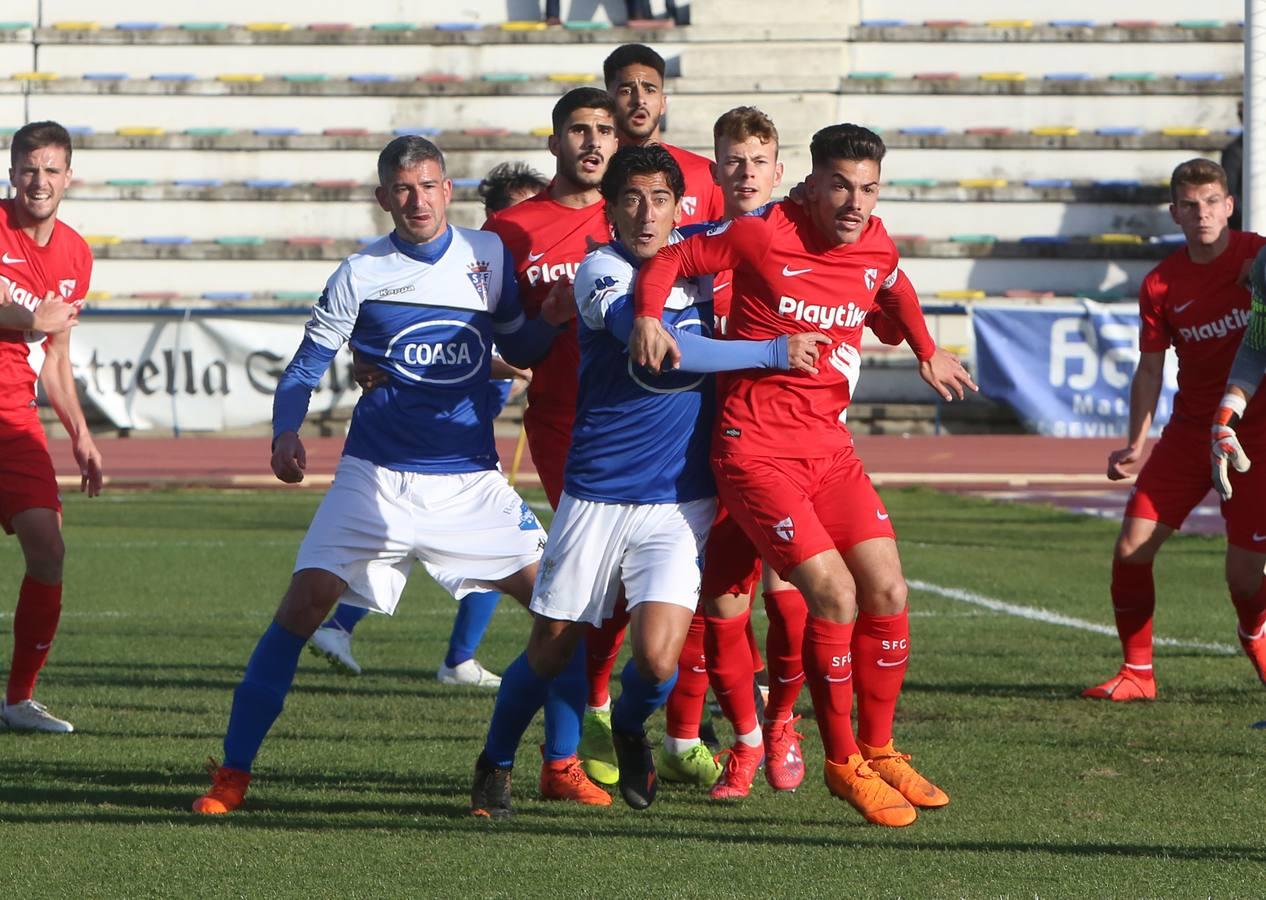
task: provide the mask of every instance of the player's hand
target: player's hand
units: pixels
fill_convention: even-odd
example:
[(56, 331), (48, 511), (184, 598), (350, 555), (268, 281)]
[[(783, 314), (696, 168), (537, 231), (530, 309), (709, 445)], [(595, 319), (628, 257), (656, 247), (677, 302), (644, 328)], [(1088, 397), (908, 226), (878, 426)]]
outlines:
[(635, 317), (629, 341), (629, 351), (632, 361), (656, 374), (662, 371), (675, 369), (680, 363), (681, 353), (676, 343), (658, 318), (645, 316)]
[(831, 344), (831, 338), (819, 332), (804, 332), (788, 335), (787, 348), (788, 370), (804, 372), (810, 374), (818, 374), (817, 364), (823, 345)]
[(807, 197), (807, 188), (805, 180), (801, 180), (789, 190), (786, 196), (788, 200), (802, 207), (805, 205)]
[(945, 400), (951, 402), (956, 397), (961, 401), (965, 396), (965, 389), (975, 391), (979, 390), (957, 356), (937, 346), (933, 355), (928, 360), (920, 362), (919, 369), (921, 377)]
[(68, 330), (78, 324), (78, 307), (66, 301), (55, 292), (50, 291), (34, 310), (32, 329), (47, 334), (57, 334)]
[(576, 306), (573, 288), (570, 279), (564, 276), (559, 278), (551, 287), (540, 308), (540, 317), (551, 325), (559, 328), (576, 317)]
[(1229, 476), (1228, 465), (1241, 473), (1247, 472), (1251, 466), (1251, 462), (1243, 449), (1233, 428), (1229, 425), (1216, 424), (1212, 426), (1211, 443), (1211, 458), (1213, 486), (1223, 500), (1230, 500), (1233, 494)]
[(303, 482), (306, 465), (306, 452), (302, 442), (296, 432), (283, 432), (274, 440), (271, 461), (272, 470), (277, 478), (284, 483), (295, 484)]
[(1114, 481), (1123, 480), (1130, 477), (1134, 474), (1131, 467), (1140, 460), (1142, 453), (1142, 448), (1129, 446), (1109, 452), (1107, 471), (1107, 479)]
[(366, 361), (357, 351), (353, 350), (353, 359), (352, 376), (363, 392), (367, 393), (375, 388), (387, 383), (390, 379), (390, 375), (380, 368)]
[(98, 496), (101, 491), (103, 483), (102, 457), (91, 436), (88, 432), (83, 432), (75, 440), (72, 446), (73, 453), (81, 474), (81, 492), (87, 493), (90, 498)]

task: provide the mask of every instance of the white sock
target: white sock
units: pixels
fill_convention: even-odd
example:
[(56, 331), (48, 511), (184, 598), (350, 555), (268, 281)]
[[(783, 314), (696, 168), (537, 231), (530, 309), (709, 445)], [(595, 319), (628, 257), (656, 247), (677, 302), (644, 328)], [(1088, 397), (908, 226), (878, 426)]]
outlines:
[(664, 739), (664, 744), (665, 750), (669, 753), (678, 755), (684, 753), (693, 747), (702, 743), (698, 737), (681, 739), (666, 735)]
[(596, 707), (586, 705), (585, 710), (586, 714), (591, 713), (609, 713), (611, 708), (611, 701), (609, 696), (603, 705)]
[(737, 740), (744, 745), (754, 747), (762, 744), (763, 738), (761, 729), (759, 723), (753, 730), (745, 734), (741, 734), (737, 736)]

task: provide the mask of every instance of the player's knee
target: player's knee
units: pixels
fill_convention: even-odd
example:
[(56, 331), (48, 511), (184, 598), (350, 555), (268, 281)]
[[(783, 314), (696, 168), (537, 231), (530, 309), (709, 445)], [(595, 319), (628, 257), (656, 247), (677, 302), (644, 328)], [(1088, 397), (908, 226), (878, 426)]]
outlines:
[(672, 678), (676, 673), (678, 668), (680, 653), (671, 652), (670, 648), (664, 646), (639, 648), (635, 650), (634, 661), (642, 677), (656, 684), (661, 684)]
[(286, 629), (297, 635), (310, 636), (329, 615), (346, 586), (345, 582), (330, 573), (320, 570), (308, 569), (296, 573), (277, 611), (276, 620)]
[(864, 610), (873, 615), (888, 616), (900, 614), (906, 607), (908, 596), (908, 588), (904, 578), (898, 577), (880, 585), (873, 590), (869, 590), (859, 596), (859, 603)]
[(1261, 570), (1251, 566), (1238, 566), (1228, 562), (1226, 573), (1226, 579), (1228, 590), (1233, 598), (1246, 600), (1255, 596), (1261, 589), (1263, 582), (1263, 574)]
[(62, 580), (65, 549), (60, 533), (55, 532), (36, 544), (25, 548), (25, 573), (37, 581), (47, 584), (59, 584)]
[(1131, 565), (1140, 565), (1152, 562), (1155, 556), (1155, 549), (1150, 546), (1149, 542), (1139, 539), (1132, 535), (1122, 533), (1118, 538), (1114, 547), (1114, 561)]

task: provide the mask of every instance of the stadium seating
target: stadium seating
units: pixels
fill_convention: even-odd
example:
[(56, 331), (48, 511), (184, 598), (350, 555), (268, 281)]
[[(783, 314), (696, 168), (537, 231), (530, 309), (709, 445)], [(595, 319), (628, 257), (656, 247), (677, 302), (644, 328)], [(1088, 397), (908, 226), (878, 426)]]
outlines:
[[(471, 225), (483, 219), (472, 185), (496, 162), (523, 158), (545, 172), (553, 166), (543, 139), (555, 97), (576, 84), (596, 83), (603, 58), (618, 44), (635, 39), (655, 45), (670, 62), (668, 139), (707, 153), (710, 124), (721, 110), (756, 102), (779, 124), (789, 181), (805, 172), (811, 131), (830, 121), (860, 121), (881, 131), (890, 148), (881, 214), (902, 241), (908, 271), (925, 293), (972, 301), (979, 294), (1131, 294), (1171, 233), (1162, 184), (1175, 163), (1198, 154), (1215, 155), (1234, 135), (1242, 62), (1242, 6), (1223, 0), (1202, 4), (1197, 21), (1183, 4), (1123, 0), (1107, 10), (1083, 0), (1064, 2), (1050, 19), (1018, 18), (1014, 3), (982, 0), (953, 20), (932, 0), (911, 0), (899, 7), (865, 0), (795, 4), (768, 25), (766, 2), (694, 0), (690, 28), (623, 27), (616, 8), (585, 5), (593, 20), (542, 28), (536, 3), (471, 0), (455, 11), (395, 0), (369, 0), (352, 8), (326, 0), (270, 4), (264, 22), (257, 4), (234, 0), (216, 5), (212, 22), (140, 0), (117, 0), (107, 9), (90, 0), (10, 0), (0, 23), (0, 113), (6, 126), (31, 118), (54, 117), (77, 129), (77, 176), (64, 215), (86, 233), (120, 240), (100, 243), (96, 285), (114, 298), (175, 294), (178, 299), (219, 291), (251, 298), (318, 288), (336, 258), (388, 224), (369, 197), (375, 153), (396, 132), (430, 133), (445, 150), (459, 185), (453, 219)], [(1091, 239), (1106, 234), (1136, 235), (1139, 243)], [(995, 241), (963, 240), (985, 230)]]

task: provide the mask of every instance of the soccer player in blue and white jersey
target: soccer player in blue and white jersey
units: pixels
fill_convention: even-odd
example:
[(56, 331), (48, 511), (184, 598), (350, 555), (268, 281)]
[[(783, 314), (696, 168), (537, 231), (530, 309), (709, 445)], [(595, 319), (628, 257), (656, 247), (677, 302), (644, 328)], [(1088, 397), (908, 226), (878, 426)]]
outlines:
[(446, 212), (453, 192), (440, 150), (423, 138), (410, 136), (394, 139), (379, 155), (377, 201), (393, 217), (394, 231), (347, 258), (330, 278), (308, 324), (304, 340), (278, 386), (274, 403), (273, 472), (283, 482), (296, 483), (304, 479), (305, 451), (298, 434), (312, 391), (344, 342), (393, 376), (388, 384), (362, 396), (357, 405), (333, 485), (320, 506), (300, 547), (291, 582), (273, 621), (257, 645), (235, 694), (224, 744), (224, 765), (213, 771), (213, 787), (192, 805), (195, 812), (221, 815), (241, 805), (259, 747), (281, 710), (304, 644), (339, 599), (391, 614), (415, 559), (452, 592), (495, 588), (527, 603), (546, 536), (535, 517), (499, 472), (491, 422), (498, 401), (487, 388), (493, 341), (507, 361), (527, 366), (545, 353), (575, 307), (555, 297), (531, 322), (524, 317), (507, 253), (497, 236), (448, 225)]
[(657, 778), (643, 723), (664, 702), (675, 681), (682, 644), (699, 600), (699, 557), (715, 511), (715, 490), (707, 459), (716, 389), (706, 372), (754, 368), (814, 370), (821, 334), (799, 334), (768, 341), (716, 341), (706, 337), (712, 332), (711, 279), (681, 281), (674, 287), (665, 321), (682, 347), (680, 369), (657, 376), (630, 363), (626, 344), (632, 325), (631, 293), (638, 266), (676, 236), (684, 185), (680, 168), (664, 147), (623, 147), (612, 157), (600, 189), (618, 239), (586, 256), (576, 276), (581, 354), (578, 403), (563, 493), (530, 605), (535, 620), (526, 651), (505, 671), (485, 746), (476, 763), (471, 809), (475, 815), (501, 817), (511, 813), (510, 776), (518, 743), (556, 676), (567, 663), (587, 627), (609, 618), (622, 586), (631, 616), (633, 657), (622, 674), (623, 693), (612, 709), (612, 733), (618, 760), (620, 792), (631, 807), (644, 809), (654, 800)]

